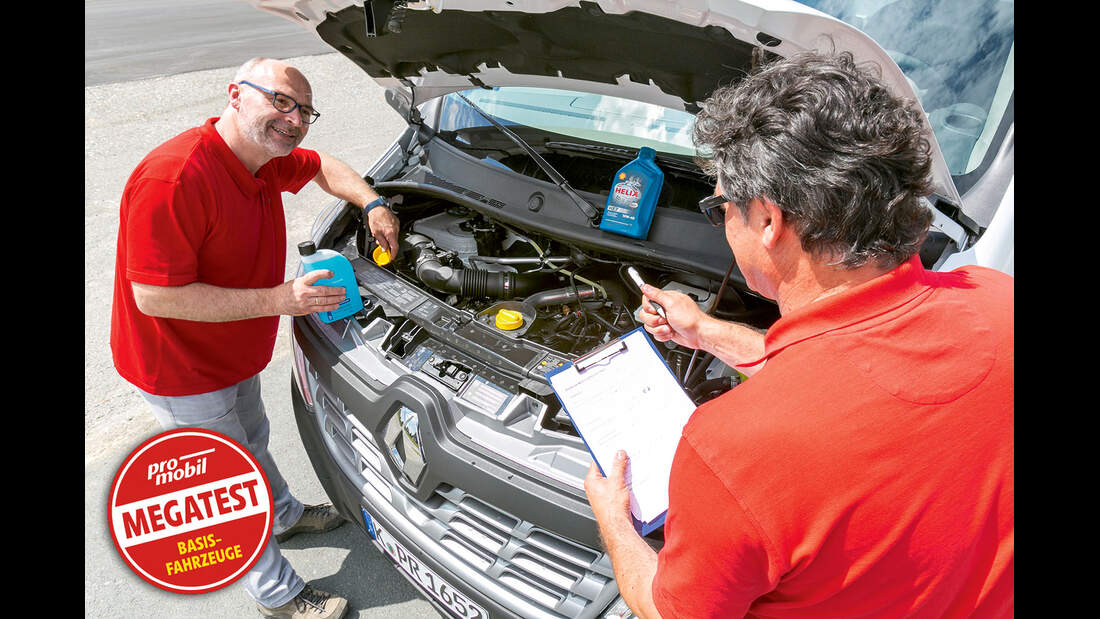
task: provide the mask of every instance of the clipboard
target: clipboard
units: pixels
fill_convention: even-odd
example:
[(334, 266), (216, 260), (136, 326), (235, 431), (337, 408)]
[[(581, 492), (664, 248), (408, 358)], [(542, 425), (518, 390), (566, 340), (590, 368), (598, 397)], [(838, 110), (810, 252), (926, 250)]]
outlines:
[(618, 448), (625, 450), (629, 457), (627, 483), (631, 499), (631, 516), (636, 530), (643, 536), (663, 526), (668, 506), (668, 477), (682, 430), (696, 406), (681, 386), (643, 328), (639, 327), (546, 374), (547, 380), (600, 470), (606, 475), (605, 463), (611, 463)]

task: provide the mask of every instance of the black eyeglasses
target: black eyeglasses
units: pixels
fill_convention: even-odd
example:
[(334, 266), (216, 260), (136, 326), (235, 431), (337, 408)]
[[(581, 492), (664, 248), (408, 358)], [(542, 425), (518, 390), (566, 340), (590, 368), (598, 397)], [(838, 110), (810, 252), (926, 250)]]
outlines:
[(285, 113), (289, 113), (298, 108), (301, 121), (307, 124), (311, 124), (319, 118), (320, 113), (310, 106), (297, 103), (294, 99), (284, 94), (257, 85), (247, 81), (242, 81), (238, 84), (245, 84), (271, 95), (271, 103), (274, 108), (280, 112)]
[(706, 197), (700, 200), (698, 204), (700, 210), (716, 228), (724, 226), (725, 220), (725, 208), (719, 208), (731, 200), (725, 196), (721, 194)]

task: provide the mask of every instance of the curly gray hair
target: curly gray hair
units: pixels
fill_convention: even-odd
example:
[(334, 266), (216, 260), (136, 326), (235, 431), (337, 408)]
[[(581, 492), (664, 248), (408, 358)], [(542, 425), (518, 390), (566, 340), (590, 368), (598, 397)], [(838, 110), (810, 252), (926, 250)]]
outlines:
[(873, 70), (856, 65), (850, 53), (826, 54), (811, 52), (787, 59), (777, 59), (736, 84), (718, 89), (706, 101), (694, 124), (694, 139), (703, 169), (718, 179), (724, 194), (745, 213), (750, 200), (767, 199), (779, 206), (798, 233), (804, 251), (849, 269), (872, 262), (886, 268), (898, 265), (919, 251), (933, 216), (919, 198), (932, 192), (930, 144), (922, 134), (923, 118), (911, 101), (894, 96)]

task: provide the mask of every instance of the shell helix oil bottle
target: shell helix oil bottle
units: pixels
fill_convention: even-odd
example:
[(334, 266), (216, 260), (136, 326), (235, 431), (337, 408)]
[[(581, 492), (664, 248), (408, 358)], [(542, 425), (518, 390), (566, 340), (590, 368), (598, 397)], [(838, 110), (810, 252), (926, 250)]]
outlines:
[(638, 239), (646, 239), (649, 230), (663, 184), (664, 175), (654, 160), (657, 151), (649, 147), (641, 147), (636, 159), (622, 167), (614, 178), (599, 227), (606, 231)]
[(313, 241), (306, 241), (298, 244), (299, 252), (305, 273), (317, 270), (328, 270), (333, 272), (334, 276), (316, 281), (313, 285), (322, 286), (344, 287), (345, 291), (345, 298), (338, 309), (333, 311), (317, 312), (318, 317), (325, 323), (331, 323), (337, 320), (350, 316), (363, 309), (362, 299), (359, 290), (353, 267), (347, 258), (334, 250), (326, 249), (317, 250)]

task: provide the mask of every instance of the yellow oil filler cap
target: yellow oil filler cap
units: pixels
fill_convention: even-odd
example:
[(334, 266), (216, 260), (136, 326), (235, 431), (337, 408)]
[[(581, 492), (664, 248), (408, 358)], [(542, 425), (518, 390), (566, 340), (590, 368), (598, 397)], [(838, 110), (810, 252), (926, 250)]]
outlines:
[(523, 315), (517, 311), (505, 309), (502, 309), (497, 312), (495, 319), (495, 326), (500, 329), (508, 331), (520, 328), (523, 324)]
[(372, 253), (372, 258), (375, 263), (380, 266), (384, 266), (390, 263), (392, 259), (391, 255), (380, 246), (377, 246)]

